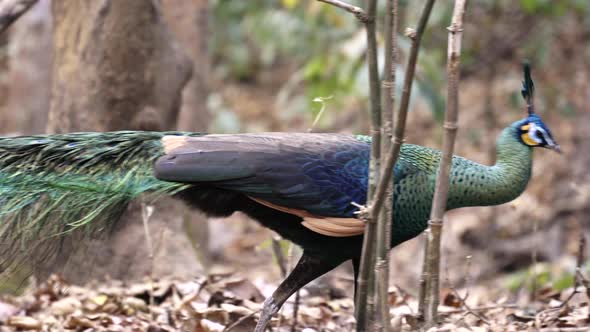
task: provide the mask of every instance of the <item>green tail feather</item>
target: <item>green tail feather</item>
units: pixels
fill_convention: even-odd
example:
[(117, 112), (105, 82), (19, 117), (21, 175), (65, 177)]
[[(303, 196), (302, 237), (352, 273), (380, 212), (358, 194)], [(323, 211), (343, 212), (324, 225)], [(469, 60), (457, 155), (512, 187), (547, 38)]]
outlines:
[(164, 153), (160, 138), (168, 134), (197, 136), (201, 134), (144, 132), (125, 131), (108, 133), (82, 133), (6, 138), (0, 138), (0, 273), (9, 272), (28, 260), (27, 265), (47, 262), (61, 254), (64, 235), (76, 230), (86, 238), (111, 229), (116, 224), (129, 202), (145, 193), (149, 193), (148, 200), (163, 195), (171, 195), (188, 187), (182, 184), (161, 181), (152, 176), (152, 163)]

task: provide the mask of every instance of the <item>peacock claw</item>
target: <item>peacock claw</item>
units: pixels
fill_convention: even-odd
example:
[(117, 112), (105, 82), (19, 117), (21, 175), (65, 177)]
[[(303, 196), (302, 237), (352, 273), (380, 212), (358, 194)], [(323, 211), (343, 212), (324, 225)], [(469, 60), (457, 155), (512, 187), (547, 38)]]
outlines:
[(355, 211), (354, 214), (361, 220), (365, 222), (369, 217), (370, 215), (370, 210), (366, 205), (362, 205), (355, 202), (351, 202), (351, 206), (352, 205), (358, 208), (358, 211)]

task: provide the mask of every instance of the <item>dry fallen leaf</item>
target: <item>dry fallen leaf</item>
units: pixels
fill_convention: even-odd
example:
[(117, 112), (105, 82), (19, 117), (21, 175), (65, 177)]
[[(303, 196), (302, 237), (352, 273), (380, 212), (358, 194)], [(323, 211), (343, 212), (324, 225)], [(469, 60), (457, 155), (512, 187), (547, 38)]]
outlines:
[(95, 328), (95, 326), (92, 321), (85, 317), (84, 317), (77, 315), (70, 315), (65, 324), (65, 327), (69, 329), (80, 330), (91, 328)]
[(463, 305), (460, 299), (456, 296), (455, 292), (451, 289), (446, 288), (442, 290), (443, 296), (443, 304), (450, 307), (459, 308)]
[(54, 302), (50, 304), (49, 312), (54, 315), (61, 316), (69, 315), (82, 307), (82, 303), (78, 299), (71, 297), (68, 297), (61, 299)]
[(222, 332), (225, 328), (225, 326), (216, 322), (208, 320), (209, 319), (202, 319), (200, 322), (200, 329), (196, 330), (199, 332)]
[(14, 316), (7, 319), (6, 325), (9, 326), (19, 329), (28, 330), (39, 330), (43, 327), (42, 326), (41, 322), (34, 318), (26, 316)]
[(210, 288), (230, 292), (234, 295), (242, 299), (246, 299), (259, 302), (264, 301), (264, 297), (257, 287), (248, 280), (244, 278), (234, 277), (230, 277), (232, 278), (223, 279), (209, 285)]
[(4, 302), (0, 301), (0, 322), (2, 322), (8, 318), (8, 317), (13, 316), (17, 313), (19, 312), (19, 308), (11, 304)]

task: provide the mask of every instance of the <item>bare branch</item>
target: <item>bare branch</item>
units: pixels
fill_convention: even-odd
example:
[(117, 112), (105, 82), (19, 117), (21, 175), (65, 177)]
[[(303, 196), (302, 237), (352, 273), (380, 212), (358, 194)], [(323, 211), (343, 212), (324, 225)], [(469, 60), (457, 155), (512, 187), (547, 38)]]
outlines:
[(2, 33), (15, 21), (32, 7), (39, 0), (5, 0), (0, 2), (0, 33)]
[(367, 23), (369, 21), (373, 20), (374, 15), (369, 16), (363, 9), (357, 6), (351, 5), (342, 1), (336, 0), (318, 0), (318, 1), (326, 3), (345, 10), (353, 14), (357, 17), (357, 19), (363, 23)]
[[(397, 58), (397, 32), (398, 18), (397, 14), (398, 0), (387, 0), (385, 18), (385, 37), (384, 56), (385, 60), (383, 69), (381, 89), (382, 108), (381, 151), (388, 151), (392, 143), (393, 133), (395, 94), (395, 74)], [(389, 331), (386, 327), (390, 325), (390, 318), (388, 301), (389, 275), (389, 250), (391, 246), (392, 223), (393, 209), (393, 186), (394, 179), (387, 182), (385, 202), (383, 208), (380, 212), (377, 224), (376, 263), (375, 267), (377, 294), (378, 292), (377, 307), (380, 317), (380, 326), (383, 331)], [(381, 165), (385, 164), (388, 156), (382, 152), (381, 159)]]
[[(367, 40), (367, 52), (366, 56), (368, 67), (371, 119), (371, 134), (372, 138), (367, 195), (367, 205), (370, 206), (381, 172), (380, 168), (381, 162), (381, 106), (377, 57), (376, 25), (374, 20), (366, 20), (365, 25)], [(356, 300), (356, 307), (357, 331), (363, 331), (375, 321), (375, 273), (372, 273), (376, 258), (375, 253), (377, 232), (375, 215), (369, 214), (369, 218), (365, 219), (366, 225), (364, 234)], [(368, 0), (367, 5), (367, 12), (370, 17), (376, 17), (377, 0)]]
[[(485, 306), (478, 307), (474, 307), (470, 308), (470, 312), (485, 311), (500, 309), (514, 309), (518, 308), (518, 305), (510, 303), (506, 304), (501, 304)], [(465, 312), (465, 309), (461, 308), (460, 309), (448, 310), (441, 312), (440, 315), (448, 315)]]
[(241, 324), (245, 321), (253, 317), (257, 314), (261, 312), (261, 309), (254, 311), (240, 318), (231, 324), (225, 327), (223, 331), (221, 332), (229, 332)]
[(440, 247), (443, 219), (446, 208), (449, 185), (449, 176), (452, 164), (453, 149), (457, 130), (459, 79), (459, 71), (463, 18), (466, 0), (456, 0), (451, 24), (449, 28), (447, 70), (448, 79), (447, 106), (444, 125), (445, 133), (443, 139), (443, 149), (436, 182), (435, 190), (429, 224), (428, 236), (426, 248), (426, 264), (423, 271), (423, 277), (426, 281), (425, 295), (421, 300), (425, 302), (421, 306), (427, 327), (433, 326), (436, 322), (439, 297)]

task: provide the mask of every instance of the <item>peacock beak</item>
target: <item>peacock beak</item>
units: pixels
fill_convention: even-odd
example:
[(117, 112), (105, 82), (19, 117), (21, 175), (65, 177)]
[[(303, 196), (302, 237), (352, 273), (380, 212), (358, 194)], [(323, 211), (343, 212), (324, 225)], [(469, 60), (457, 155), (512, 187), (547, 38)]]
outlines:
[(562, 154), (562, 151), (559, 145), (557, 144), (553, 144), (555, 145), (546, 146), (550, 149), (553, 150), (558, 153), (561, 154)]

